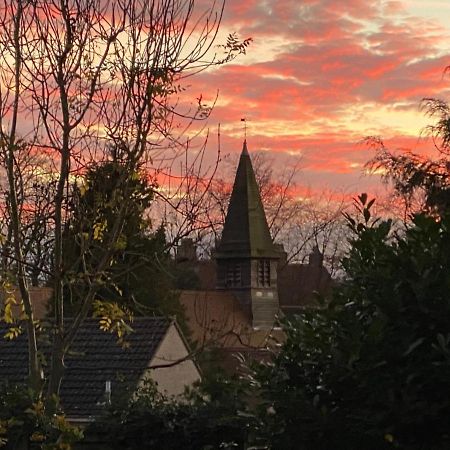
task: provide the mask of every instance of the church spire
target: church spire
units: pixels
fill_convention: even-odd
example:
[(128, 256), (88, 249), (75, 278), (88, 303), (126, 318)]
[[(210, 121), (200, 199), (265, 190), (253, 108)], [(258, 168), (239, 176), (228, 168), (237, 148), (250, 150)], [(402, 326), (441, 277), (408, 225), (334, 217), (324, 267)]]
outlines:
[(271, 238), (259, 190), (247, 146), (246, 140), (244, 140), (243, 147), (241, 154), (222, 235), (221, 242), (218, 249), (218, 255), (233, 257), (277, 257), (277, 252)]
[(247, 146), (245, 139), (241, 154), (220, 243), (216, 251), (217, 275), (217, 288), (231, 290), (237, 297), (242, 307), (250, 316), (253, 327), (270, 329), (279, 310), (276, 267), (280, 254), (272, 241), (257, 183)]
[(247, 147), (247, 142), (245, 138), (243, 145), (242, 154), (242, 155), (249, 156), (249, 153)]

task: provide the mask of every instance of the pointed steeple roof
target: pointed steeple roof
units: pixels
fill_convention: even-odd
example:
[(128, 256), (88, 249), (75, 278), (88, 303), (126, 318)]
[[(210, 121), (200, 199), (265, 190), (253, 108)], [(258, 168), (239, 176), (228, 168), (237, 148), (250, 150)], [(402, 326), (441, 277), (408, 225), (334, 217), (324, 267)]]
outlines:
[(271, 238), (258, 186), (245, 139), (239, 162), (226, 218), (222, 234), (222, 238), (216, 254), (217, 258), (255, 257), (275, 258), (279, 256)]

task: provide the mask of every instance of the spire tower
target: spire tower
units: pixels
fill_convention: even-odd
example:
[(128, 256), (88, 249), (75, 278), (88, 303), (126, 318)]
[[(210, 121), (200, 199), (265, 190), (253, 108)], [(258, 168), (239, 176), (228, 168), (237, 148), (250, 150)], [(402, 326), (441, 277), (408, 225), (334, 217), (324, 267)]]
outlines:
[(257, 183), (247, 145), (248, 141), (244, 140), (230, 201), (220, 243), (217, 248), (216, 257), (218, 272), (218, 288), (232, 290), (239, 299), (244, 309), (251, 315), (253, 326), (257, 328), (263, 328), (272, 327), (274, 320), (279, 308), (278, 299), (276, 266), (280, 255), (272, 241)]

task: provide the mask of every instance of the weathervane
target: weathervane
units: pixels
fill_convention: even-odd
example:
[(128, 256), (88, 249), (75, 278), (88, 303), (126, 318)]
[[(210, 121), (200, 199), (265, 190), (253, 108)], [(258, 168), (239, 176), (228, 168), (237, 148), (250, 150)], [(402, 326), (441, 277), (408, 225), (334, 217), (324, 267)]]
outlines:
[(246, 141), (247, 133), (247, 122), (246, 118), (241, 118), (241, 122), (244, 122), (244, 137)]

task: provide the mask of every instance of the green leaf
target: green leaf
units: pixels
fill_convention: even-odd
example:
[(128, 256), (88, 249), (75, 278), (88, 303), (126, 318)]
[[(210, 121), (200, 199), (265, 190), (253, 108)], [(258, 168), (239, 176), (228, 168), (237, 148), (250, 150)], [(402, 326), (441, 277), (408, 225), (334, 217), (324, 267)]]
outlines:
[(439, 344), (442, 349), (448, 351), (448, 347), (449, 337), (445, 338), (440, 332), (437, 336), (437, 339)]
[(425, 339), (426, 338), (422, 337), (413, 342), (403, 354), (402, 356), (406, 356), (413, 352), (413, 351), (425, 341)]

